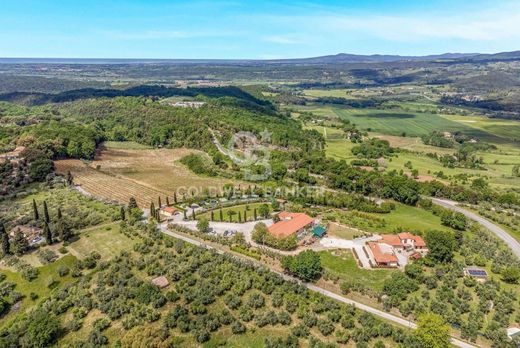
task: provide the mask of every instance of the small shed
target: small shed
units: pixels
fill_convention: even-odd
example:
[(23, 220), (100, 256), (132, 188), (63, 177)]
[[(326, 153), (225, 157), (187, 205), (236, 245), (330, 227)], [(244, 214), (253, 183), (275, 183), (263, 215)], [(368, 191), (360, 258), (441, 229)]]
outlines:
[(169, 282), (165, 276), (159, 276), (159, 277), (152, 279), (151, 283), (162, 289), (163, 288), (167, 287), (169, 284)]
[(312, 233), (316, 238), (320, 238), (324, 236), (326, 234), (327, 230), (323, 226), (319, 225), (317, 225), (312, 229)]

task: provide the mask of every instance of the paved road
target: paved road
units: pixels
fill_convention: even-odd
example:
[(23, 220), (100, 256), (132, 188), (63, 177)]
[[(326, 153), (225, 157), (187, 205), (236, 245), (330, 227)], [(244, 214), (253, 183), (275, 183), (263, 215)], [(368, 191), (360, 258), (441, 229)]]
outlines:
[[(290, 281), (294, 281), (302, 284), (310, 290), (320, 293), (325, 296), (347, 304), (352, 304), (357, 308), (398, 324), (413, 329), (417, 329), (417, 324), (405, 319), (355, 301), (342, 296), (322, 288), (312, 283), (303, 283), (295, 278), (271, 269), (271, 271), (281, 276), (286, 280)], [(214, 250), (221, 255), (224, 251), (212, 247), (202, 242), (180, 234), (171, 231), (164, 225), (158, 225), (159, 229), (164, 233), (176, 238), (197, 246), (205, 247)], [(451, 343), (455, 346), (462, 348), (476, 348), (475, 346), (455, 338), (451, 338)], [(244, 259), (250, 262), (252, 262), (262, 267), (267, 267), (265, 265), (245, 257), (234, 256), (238, 259)]]
[(470, 219), (474, 220), (480, 224), (485, 227), (506, 243), (512, 250), (515, 255), (520, 258), (520, 243), (515, 239), (507, 232), (503, 229), (497, 225), (478, 215), (468, 210), (462, 208), (457, 205), (460, 203), (453, 201), (444, 199), (432, 198), (433, 203), (453, 211), (459, 212), (463, 214)]

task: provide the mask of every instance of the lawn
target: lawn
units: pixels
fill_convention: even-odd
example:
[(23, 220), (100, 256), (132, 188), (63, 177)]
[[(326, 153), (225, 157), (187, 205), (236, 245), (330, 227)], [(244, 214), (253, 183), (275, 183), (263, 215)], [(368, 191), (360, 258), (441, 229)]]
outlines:
[(434, 215), (428, 211), (420, 208), (397, 203), (396, 204), (396, 209), (388, 214), (368, 214), (377, 217), (382, 218), (386, 221), (386, 225), (380, 229), (380, 232), (384, 232), (391, 233), (402, 230), (407, 231), (419, 231), (424, 232), (431, 229), (444, 230), (448, 229), (441, 224), (441, 220), (440, 217)]
[[(1, 322), (4, 324), (10, 319), (15, 317), (18, 313), (26, 311), (41, 300), (49, 296), (52, 291), (74, 281), (74, 279), (69, 274), (63, 277), (60, 277), (57, 272), (58, 267), (63, 265), (71, 269), (77, 260), (73, 255), (66, 255), (58, 260), (49, 264), (39, 267), (38, 268), (39, 274), (37, 278), (31, 281), (25, 280), (18, 272), (14, 272), (9, 270), (1, 269), (0, 272), (6, 275), (4, 282), (11, 282), (16, 283), (15, 291), (22, 293), (24, 296), (19, 310), (15, 312), (11, 312), (2, 318)], [(30, 296), (31, 293), (38, 295), (38, 299), (32, 300)], [(48, 285), (51, 280), (55, 281), (51, 289)]]
[(376, 269), (370, 270), (359, 268), (353, 255), (350, 250), (336, 250), (332, 251), (323, 251), (319, 252), (322, 266), (325, 270), (333, 275), (338, 277), (342, 280), (352, 281), (377, 290), (382, 290), (384, 282), (391, 274), (395, 270), (381, 269)]
[(89, 255), (93, 251), (97, 251), (103, 259), (107, 260), (117, 255), (122, 251), (126, 250), (131, 251), (136, 241), (128, 237), (120, 232), (119, 222), (86, 230), (80, 231), (80, 238), (76, 241), (72, 242), (67, 248), (70, 252), (72, 254), (79, 258), (83, 258)]
[(350, 227), (336, 223), (332, 222), (328, 224), (327, 235), (330, 237), (334, 237), (349, 240), (351, 240), (364, 234), (364, 233)]
[[(264, 204), (268, 204), (271, 212), (272, 209), (269, 203), (261, 202), (256, 203), (246, 204), (234, 206), (222, 208), (223, 221), (220, 219), (220, 209), (214, 209), (214, 221), (221, 221), (230, 222), (230, 217), (227, 212), (235, 212), (235, 214), (231, 216), (231, 222), (239, 222), (238, 217), (239, 212), (243, 223), (245, 215), (248, 221), (252, 221), (254, 216), (254, 209), (257, 208), (257, 217), (260, 218), (258, 211), (259, 207)], [(211, 219), (211, 212), (208, 212), (198, 215), (198, 218), (205, 218), (209, 220)]]

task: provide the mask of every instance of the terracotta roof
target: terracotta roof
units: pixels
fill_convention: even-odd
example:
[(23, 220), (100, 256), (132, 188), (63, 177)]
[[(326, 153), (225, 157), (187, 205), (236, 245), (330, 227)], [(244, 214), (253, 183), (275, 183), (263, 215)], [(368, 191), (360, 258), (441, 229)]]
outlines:
[(418, 236), (413, 236), (415, 241), (415, 247), (422, 247), (420, 248), (426, 247), (426, 244), (422, 237)]
[(396, 235), (394, 235), (384, 234), (380, 236), (383, 238), (377, 241), (380, 242), (388, 244), (394, 247), (402, 247), (401, 239)]
[(414, 240), (414, 235), (408, 232), (402, 232), (404, 233), (399, 233), (398, 236), (401, 240), (408, 239)]
[(152, 284), (153, 284), (159, 287), (159, 288), (163, 288), (168, 286), (169, 284), (169, 282), (165, 276), (160, 276), (151, 280)]
[(392, 251), (392, 253), (384, 252), (380, 247), (379, 243), (375, 242), (368, 242), (367, 244), (372, 252), (373, 255), (375, 260), (378, 264), (383, 263), (389, 263), (393, 262), (398, 263), (398, 260), (396, 256)]
[(280, 212), (279, 216), (281, 220), (268, 228), (268, 231), (274, 236), (278, 238), (282, 238), (287, 237), (295, 233), (301, 229), (313, 223), (314, 219), (303, 213), (298, 213)]
[(173, 214), (174, 213), (178, 211), (178, 209), (174, 207), (165, 207), (161, 208), (162, 211)]

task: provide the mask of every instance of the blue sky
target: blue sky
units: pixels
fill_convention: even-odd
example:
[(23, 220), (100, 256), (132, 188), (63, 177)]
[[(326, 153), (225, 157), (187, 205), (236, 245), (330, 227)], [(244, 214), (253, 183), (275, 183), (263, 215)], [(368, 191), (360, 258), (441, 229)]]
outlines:
[(339, 53), (420, 55), (450, 52), (492, 52), (520, 50), (520, 1), (451, 0), (429, 1), (418, 0), (412, 1), (354, 0), (338, 1), (233, 1), (99, 0), (66, 1), (50, 0), (0, 0), (0, 57), (132, 58), (246, 58), (259, 59), (308, 57)]

